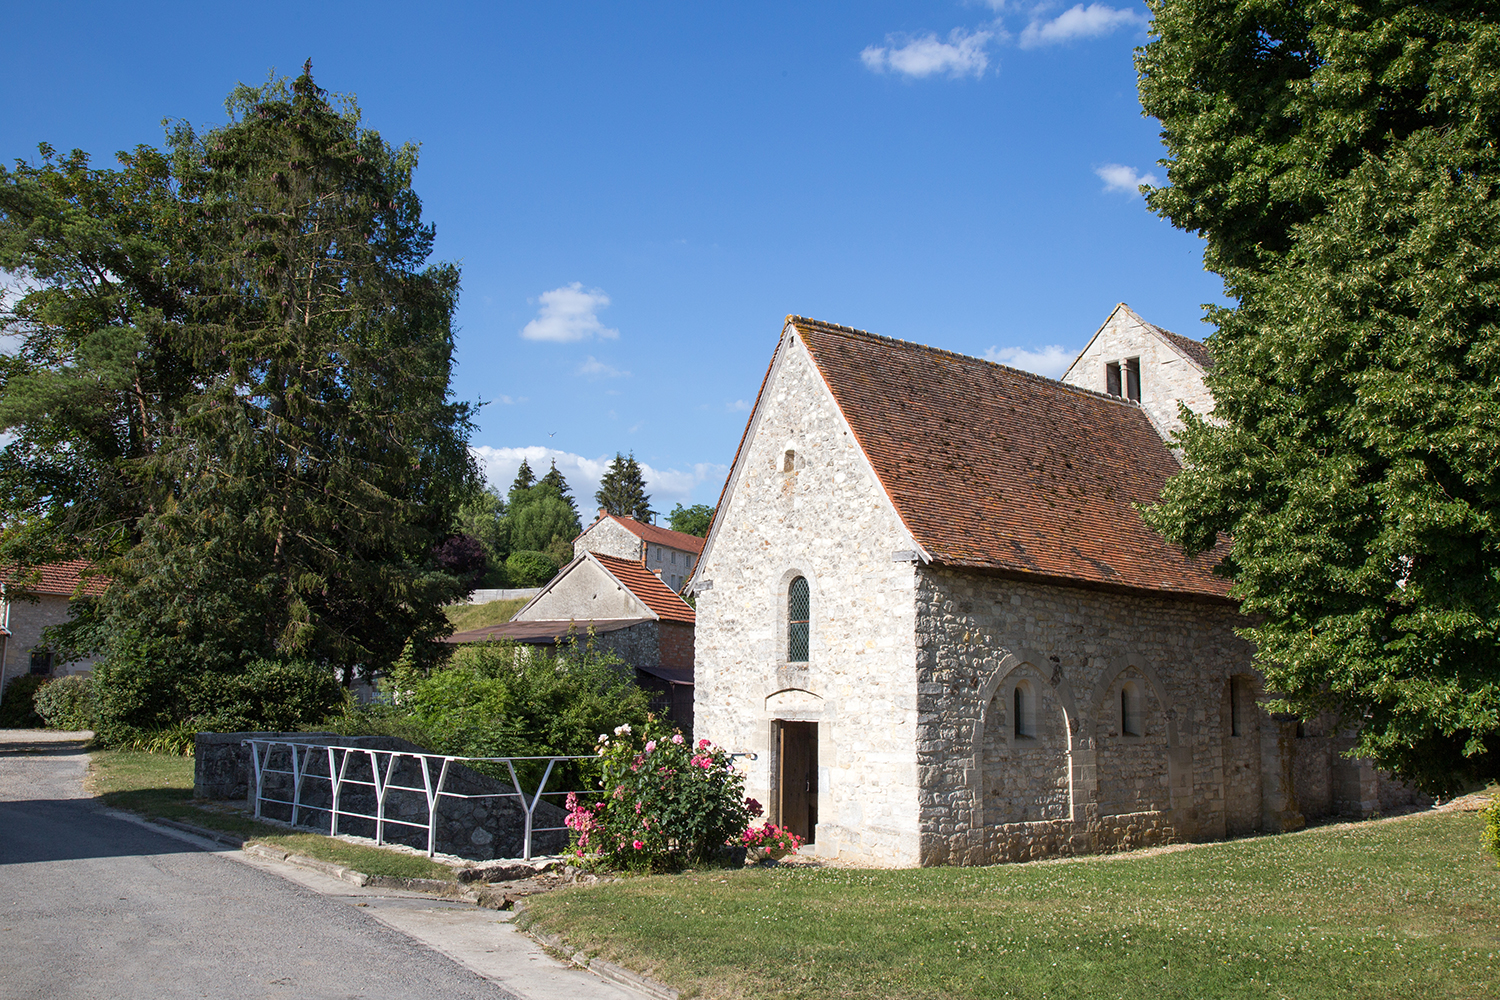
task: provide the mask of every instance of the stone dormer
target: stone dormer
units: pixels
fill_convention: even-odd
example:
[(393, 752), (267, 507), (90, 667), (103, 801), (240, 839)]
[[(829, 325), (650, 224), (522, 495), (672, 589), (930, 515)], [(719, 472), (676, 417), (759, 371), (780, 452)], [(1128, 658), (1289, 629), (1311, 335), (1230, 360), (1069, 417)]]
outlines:
[(1203, 416), (1212, 412), (1213, 401), (1203, 379), (1213, 362), (1204, 344), (1146, 322), (1125, 304), (1120, 302), (1060, 379), (1071, 385), (1121, 397), (1138, 403), (1165, 441), (1183, 426), (1178, 413), (1178, 402)]

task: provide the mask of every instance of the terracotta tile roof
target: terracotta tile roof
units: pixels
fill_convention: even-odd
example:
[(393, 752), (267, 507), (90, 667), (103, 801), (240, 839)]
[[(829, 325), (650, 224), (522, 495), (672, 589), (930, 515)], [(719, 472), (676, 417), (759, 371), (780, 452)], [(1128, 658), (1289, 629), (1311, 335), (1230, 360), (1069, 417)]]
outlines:
[(649, 618), (629, 618), (581, 622), (570, 620), (511, 621), (455, 633), (441, 640), (446, 643), (458, 644), (508, 638), (531, 644), (554, 644), (559, 637), (566, 637), (570, 629), (576, 628), (579, 634), (584, 635), (590, 627), (597, 633), (608, 633), (653, 620)]
[(679, 622), (692, 625), (696, 622), (695, 611), (654, 574), (638, 561), (625, 560), (597, 553), (589, 553), (595, 558), (621, 583), (663, 620)]
[(1229, 583), (1211, 572), (1223, 553), (1220, 549), (1190, 560), (1145, 525), (1133, 505), (1154, 503), (1177, 464), (1141, 410), (1132, 403), (986, 361), (803, 318), (791, 318), (899, 514), (936, 563), (1114, 587), (1224, 597)]
[(697, 536), (641, 522), (625, 516), (605, 515), (649, 543), (689, 552), (697, 555), (701, 554), (705, 539)]
[(97, 576), (83, 577), (84, 572), (91, 568), (92, 563), (86, 560), (73, 560), (68, 562), (32, 567), (24, 574), (20, 574), (21, 583), (13, 583), (17, 575), (16, 567), (12, 565), (0, 570), (0, 578), (10, 585), (30, 593), (71, 597), (79, 592), (80, 579), (83, 579), (82, 596), (101, 596), (110, 582), (108, 578)]
[(1192, 360), (1204, 371), (1208, 371), (1214, 366), (1211, 355), (1206, 344), (1179, 334), (1171, 332), (1153, 324), (1147, 324), (1152, 329)]

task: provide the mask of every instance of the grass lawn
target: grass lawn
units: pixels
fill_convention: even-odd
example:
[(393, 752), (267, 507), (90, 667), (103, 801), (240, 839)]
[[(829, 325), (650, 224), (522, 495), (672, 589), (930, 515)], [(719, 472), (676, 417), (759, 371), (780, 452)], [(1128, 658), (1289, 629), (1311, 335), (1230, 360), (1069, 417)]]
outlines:
[(498, 601), (481, 604), (460, 604), (450, 605), (443, 608), (444, 613), (458, 632), (511, 621), (515, 613), (528, 601), (523, 598), (514, 600)]
[(653, 976), (692, 997), (916, 998), (995, 997), (1167, 1000), (1209, 998), (1500, 998), (1500, 869), (1479, 847), (1480, 822), (1475, 814), (1454, 812), (1217, 844), (1163, 854), (1008, 866), (890, 871), (792, 867), (637, 878), (550, 893), (530, 901), (526, 919), (588, 952)]
[(227, 803), (201, 803), (193, 799), (193, 758), (180, 756), (118, 751), (92, 752), (88, 782), (90, 790), (109, 806), (147, 816), (175, 820), (213, 829), (341, 865), (372, 875), (453, 880), (453, 869), (423, 857), (348, 842), (311, 833), (289, 833), (286, 828), (256, 821), (249, 814), (229, 808)]

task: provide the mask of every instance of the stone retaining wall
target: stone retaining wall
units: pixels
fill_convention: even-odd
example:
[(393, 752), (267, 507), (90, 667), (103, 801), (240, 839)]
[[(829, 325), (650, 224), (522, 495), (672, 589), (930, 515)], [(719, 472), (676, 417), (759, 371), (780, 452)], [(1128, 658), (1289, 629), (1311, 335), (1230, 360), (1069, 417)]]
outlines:
[[(378, 750), (424, 753), (423, 749), (399, 738), (382, 736), (346, 737), (328, 733), (199, 733), (196, 741), (195, 796), (213, 799), (250, 798), (253, 786), (250, 749), (241, 745), (245, 739), (290, 740)], [(456, 798), (443, 796), (438, 804), (437, 852), (478, 860), (519, 857), (523, 854), (524, 812), (515, 798)], [(387, 822), (383, 839), (426, 850), (428, 813), (424, 792), (392, 790), (386, 800), (386, 819), (422, 824), (419, 828)], [(326, 755), (318, 755), (304, 778), (297, 825), (327, 833), (330, 828), (331, 785), (328, 779)], [(513, 793), (511, 785), (458, 764), (451, 764), (443, 791), (471, 797)], [(341, 787), (339, 810), (375, 814), (377, 801), (372, 787), (347, 783)], [(389, 783), (421, 789), (423, 785), (421, 766), (414, 758), (400, 758)], [(567, 845), (566, 831), (533, 833), (532, 855), (560, 853)], [(266, 775), (263, 797), (292, 800), (293, 784), (291, 775)], [(534, 810), (534, 827), (562, 826), (565, 812), (546, 800)], [(338, 833), (374, 837), (375, 821), (340, 815)], [(371, 781), (368, 755), (352, 755), (344, 781)], [(291, 806), (267, 803), (261, 812), (270, 819), (291, 820)], [(290, 771), (289, 750), (276, 750), (271, 767)], [(431, 776), (435, 785), (438, 776), (435, 767)], [(378, 757), (383, 767), (389, 759)]]

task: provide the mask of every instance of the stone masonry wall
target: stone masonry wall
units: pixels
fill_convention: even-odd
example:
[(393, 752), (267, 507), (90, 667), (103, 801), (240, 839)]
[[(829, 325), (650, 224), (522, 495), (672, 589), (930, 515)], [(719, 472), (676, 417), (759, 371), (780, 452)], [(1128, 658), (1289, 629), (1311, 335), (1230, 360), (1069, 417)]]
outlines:
[(575, 558), (588, 551), (639, 562), (642, 558), (642, 539), (611, 518), (604, 518), (587, 528), (573, 543)]
[[(1215, 838), (1224, 834), (1226, 720), (1221, 705), (1228, 676), (1250, 670), (1251, 648), (1231, 631), (1238, 622), (1234, 609), (1223, 605), (1028, 583), (928, 567), (920, 572), (917, 589), (918, 742), (922, 816), (921, 863), (986, 863), (1048, 853), (1082, 853), (1171, 840)], [(1017, 816), (1028, 791), (986, 763), (1025, 752), (1006, 713), (1020, 680), (1051, 693), (1037, 704), (1050, 717), (1036, 742), (1054, 741), (1061, 759), (1053, 769), (1020, 768), (1038, 812)], [(1143, 736), (1123, 737), (1119, 731), (1119, 690), (1130, 679), (1142, 686)], [(1070, 776), (1068, 814), (1056, 815), (1060, 773)]]
[(1195, 412), (1206, 414), (1213, 410), (1213, 399), (1204, 384), (1202, 371), (1156, 335), (1144, 328), (1136, 317), (1126, 309), (1117, 309), (1096, 337), (1069, 369), (1063, 380), (1070, 384), (1099, 392), (1107, 392), (1105, 365), (1137, 356), (1141, 361), (1141, 405), (1160, 431), (1169, 433), (1182, 427), (1176, 406), (1179, 399)]
[[(818, 823), (814, 836), (817, 854), (880, 864), (915, 864), (919, 858), (916, 756), (917, 698), (914, 653), (913, 566), (893, 560), (893, 552), (912, 549), (911, 542), (799, 340), (792, 336), (762, 397), (754, 429), (697, 581), (713, 584), (697, 596), (694, 734), (757, 757), (745, 761), (748, 795), (774, 806), (776, 719), (818, 723)], [(810, 656), (806, 664), (787, 663), (786, 591), (796, 575), (806, 576), (811, 591)]]

